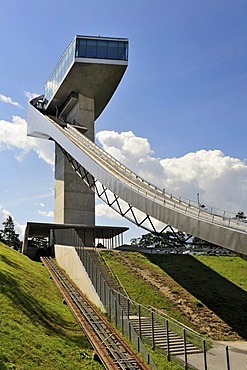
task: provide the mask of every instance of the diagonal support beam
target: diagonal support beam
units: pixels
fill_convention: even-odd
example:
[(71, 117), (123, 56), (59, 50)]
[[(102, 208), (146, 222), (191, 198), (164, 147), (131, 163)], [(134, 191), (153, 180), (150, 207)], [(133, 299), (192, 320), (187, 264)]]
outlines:
[[(68, 160), (71, 164), (76, 173), (80, 176), (84, 183), (92, 189), (98, 197), (112, 209), (123, 217), (137, 226), (142, 228), (147, 231), (157, 235), (161, 235), (165, 230), (170, 229), (178, 239), (178, 235), (170, 225), (165, 225), (159, 232), (154, 224), (150, 215), (143, 213), (142, 220), (138, 221), (137, 213), (140, 214), (140, 211), (137, 210), (130, 204), (127, 205), (127, 209), (124, 209), (123, 205), (121, 205), (121, 201), (125, 203), (121, 198), (109, 190), (101, 183), (96, 179), (81, 165), (68, 153), (62, 148), (61, 149), (66, 156)], [(111, 196), (113, 199), (111, 200)]]

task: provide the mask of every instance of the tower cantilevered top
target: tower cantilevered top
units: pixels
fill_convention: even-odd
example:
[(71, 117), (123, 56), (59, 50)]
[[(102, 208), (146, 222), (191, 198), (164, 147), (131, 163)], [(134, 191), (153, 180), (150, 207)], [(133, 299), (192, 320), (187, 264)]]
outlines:
[(118, 38), (87, 36), (79, 36), (77, 35), (67, 47), (45, 84), (44, 101), (45, 114), (54, 115), (61, 112), (67, 100), (71, 93), (81, 94), (88, 98), (94, 99), (95, 109), (95, 115), (94, 119), (97, 119), (109, 101), (117, 87), (128, 65), (128, 39), (124, 38)]
[[(66, 155), (74, 145), (66, 140), (68, 147), (64, 147), (65, 143), (63, 141), (66, 136), (62, 131), (67, 128), (68, 123), (75, 126), (79, 130), (90, 140), (94, 142), (94, 123), (110, 100), (121, 80), (128, 64), (128, 38), (119, 38), (87, 36), (75, 36), (62, 55), (45, 84), (44, 95), (35, 98), (30, 101), (28, 113), (28, 135), (46, 139), (53, 139), (55, 143), (55, 163), (54, 222), (60, 224), (83, 224), (91, 227), (95, 227), (95, 195), (92, 189), (85, 184), (73, 169)], [(93, 235), (89, 235), (91, 240), (87, 240), (88, 246), (93, 244)]]

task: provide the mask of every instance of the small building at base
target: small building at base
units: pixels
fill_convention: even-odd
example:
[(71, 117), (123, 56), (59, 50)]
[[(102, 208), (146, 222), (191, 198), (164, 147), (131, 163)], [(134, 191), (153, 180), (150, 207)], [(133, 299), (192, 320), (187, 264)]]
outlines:
[[(119, 247), (124, 244), (123, 239), (123, 233), (130, 228), (125, 227), (103, 226), (92, 226), (73, 224), (62, 224), (46, 223), (28, 222), (26, 228), (23, 243), (22, 252), (30, 258), (34, 260), (39, 260), (39, 257), (44, 255), (53, 256), (55, 255), (55, 251), (54, 246), (57, 244), (67, 246), (79, 246), (84, 247), (113, 249)], [(44, 243), (38, 243), (37, 240), (42, 240), (40, 239), (47, 241)], [(93, 244), (90, 242), (91, 240), (95, 240)]]

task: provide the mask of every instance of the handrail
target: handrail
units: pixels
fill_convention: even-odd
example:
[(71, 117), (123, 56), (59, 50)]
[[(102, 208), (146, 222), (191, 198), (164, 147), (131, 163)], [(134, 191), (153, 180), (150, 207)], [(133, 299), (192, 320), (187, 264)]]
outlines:
[(193, 333), (193, 335), (195, 335), (199, 337), (201, 339), (203, 339), (203, 337), (197, 332), (184, 324), (173, 318), (164, 312), (163, 312), (156, 308), (152, 306), (150, 306), (152, 311), (153, 311), (162, 316), (166, 318), (183, 328), (187, 330), (185, 331), (189, 331)]
[(203, 208), (194, 201), (173, 194), (167, 193), (163, 188), (163, 190), (141, 178), (102, 149), (71, 125), (69, 123), (64, 131), (75, 144), (79, 146), (83, 145), (83, 149), (87, 153), (98, 163), (104, 168), (110, 169), (111, 174), (121, 179), (122, 182), (127, 186), (142, 194), (158, 203), (164, 204), (168, 208), (177, 210), (195, 218), (214, 224), (243, 232), (247, 232), (247, 224), (236, 218), (234, 213), (212, 207), (208, 207), (206, 206)]
[(109, 272), (117, 281), (117, 282), (124, 293), (125, 297), (127, 297), (132, 303), (132, 300), (128, 293), (126, 289), (117, 275), (118, 274), (115, 274), (107, 262), (104, 256), (95, 248), (96, 252), (97, 253), (99, 258), (102, 259), (105, 265), (109, 271)]

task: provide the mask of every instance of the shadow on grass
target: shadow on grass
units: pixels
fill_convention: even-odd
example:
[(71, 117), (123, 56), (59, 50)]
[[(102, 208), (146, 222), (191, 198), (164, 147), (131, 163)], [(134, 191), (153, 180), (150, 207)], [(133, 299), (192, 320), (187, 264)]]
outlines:
[[(56, 334), (62, 337), (66, 337), (73, 342), (81, 345), (85, 345), (84, 349), (90, 346), (85, 338), (85, 343), (82, 343), (83, 336), (73, 335), (71, 332), (67, 334), (65, 329), (70, 330), (74, 330), (74, 326), (72, 329), (72, 324), (70, 324), (56, 311), (52, 311), (50, 307), (45, 307), (45, 303), (43, 303), (35, 298), (26, 291), (21, 286), (11, 273), (5, 272), (0, 271), (0, 294), (1, 294), (11, 299), (13, 306), (17, 310), (17, 314), (21, 311), (32, 321), (33, 325), (39, 325), (43, 326), (47, 330), (47, 334), (50, 335)], [(79, 327), (77, 331), (80, 331)]]
[(0, 255), (0, 257), (4, 264), (5, 263), (7, 265), (8, 265), (15, 269), (22, 270), (23, 270), (23, 268), (21, 264), (19, 263), (17, 263), (13, 261), (4, 255)]
[(156, 256), (149, 256), (150, 261), (157, 265), (171, 277), (216, 314), (244, 339), (247, 339), (247, 292), (238, 287), (196, 259), (188, 255), (164, 256)]

